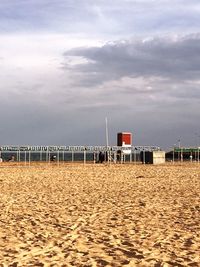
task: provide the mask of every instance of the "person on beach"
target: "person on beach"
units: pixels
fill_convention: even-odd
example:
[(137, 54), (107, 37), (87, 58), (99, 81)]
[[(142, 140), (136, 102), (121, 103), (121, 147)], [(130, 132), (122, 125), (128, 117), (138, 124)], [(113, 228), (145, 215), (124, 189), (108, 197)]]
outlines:
[(56, 156), (54, 155), (52, 155), (50, 159), (52, 161), (56, 161)]
[(104, 155), (100, 150), (99, 155), (99, 162), (102, 163), (103, 163), (104, 159)]
[(12, 154), (11, 159), (10, 157), (8, 161), (10, 162), (14, 162), (15, 160), (14, 154), (13, 156)]

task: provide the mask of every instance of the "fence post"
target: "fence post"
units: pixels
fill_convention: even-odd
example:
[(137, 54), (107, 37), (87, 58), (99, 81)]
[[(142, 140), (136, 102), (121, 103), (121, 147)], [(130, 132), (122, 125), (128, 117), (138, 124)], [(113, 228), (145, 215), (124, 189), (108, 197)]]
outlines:
[(74, 162), (74, 151), (72, 149), (72, 162)]
[(183, 162), (183, 151), (181, 147), (181, 153), (180, 158), (181, 156), (181, 162)]
[(63, 149), (63, 165), (64, 163), (64, 153), (65, 151)]
[(117, 161), (117, 152), (115, 150), (113, 155), (114, 159), (114, 162), (116, 165)]
[(136, 151), (134, 149), (134, 155), (133, 153), (134, 158), (134, 162), (136, 165)]
[(86, 151), (84, 149), (84, 165), (86, 162)]
[(145, 164), (145, 151), (143, 149), (143, 164)]
[(111, 166), (112, 161), (112, 157), (110, 149), (108, 152), (108, 161)]
[(31, 151), (29, 149), (29, 167), (31, 163), (31, 154), (30, 156)]
[(21, 157), (20, 151), (19, 149), (19, 163), (21, 160), (20, 155)]
[(57, 164), (59, 167), (59, 155), (60, 157), (59, 153), (59, 149), (57, 152)]

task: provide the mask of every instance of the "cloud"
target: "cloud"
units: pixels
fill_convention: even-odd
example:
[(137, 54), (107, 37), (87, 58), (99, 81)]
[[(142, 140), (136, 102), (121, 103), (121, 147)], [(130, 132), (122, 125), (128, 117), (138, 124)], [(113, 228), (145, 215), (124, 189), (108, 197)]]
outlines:
[(83, 34), (85, 37), (90, 35), (103, 37), (107, 36), (116, 38), (126, 36), (157, 33), (158, 34), (165, 32), (180, 32), (182, 29), (185, 32), (198, 31), (200, 20), (200, 5), (198, 0), (192, 0), (187, 2), (183, 0), (175, 0), (172, 5), (170, 0), (165, 0), (125, 1), (118, 0), (112, 1), (99, 0), (95, 1), (89, 0), (81, 1), (83, 0), (59, 0), (55, 1), (47, 0), (31, 0), (27, 1), (23, 0), (9, 0), (0, 2), (0, 32), (39, 32), (70, 33)]
[(83, 80), (80, 80), (80, 83), (91, 82), (92, 85), (115, 79), (120, 79), (123, 77), (149, 77), (153, 76), (165, 79), (186, 81), (187, 80), (199, 79), (200, 65), (200, 34), (196, 34), (194, 35), (180, 36), (161, 38), (152, 38), (134, 41), (122, 41), (109, 43), (101, 47), (86, 48), (74, 49), (65, 53), (64, 55), (67, 61), (68, 56), (76, 58), (79, 57), (85, 59), (86, 64), (77, 64), (72, 68), (75, 73), (83, 74)]
[[(200, 97), (199, 85), (200, 67), (199, 61), (200, 43), (200, 34), (192, 34), (188, 35), (174, 35), (163, 37), (151, 37), (134, 40), (127, 40), (111, 42), (99, 47), (79, 48), (66, 51), (64, 55), (65, 61), (64, 69), (71, 74), (72, 80), (72, 85), (80, 88), (80, 92), (85, 92), (96, 104), (92, 105), (86, 102), (93, 111), (97, 112), (99, 104), (103, 102), (108, 105), (104, 108), (105, 113), (112, 114), (112, 120), (114, 125), (119, 125), (119, 120), (121, 127), (128, 130), (127, 125), (135, 125), (131, 127), (136, 135), (140, 144), (144, 138), (149, 143), (163, 143), (167, 144), (175, 142), (171, 139), (181, 136), (186, 145), (193, 143), (193, 132), (198, 131), (197, 123), (199, 114), (198, 109)], [(75, 64), (71, 64), (68, 60), (68, 56), (73, 63), (73, 56), (76, 60)], [(113, 110), (109, 102), (118, 107)], [(81, 59), (81, 64), (78, 63), (78, 59)]]

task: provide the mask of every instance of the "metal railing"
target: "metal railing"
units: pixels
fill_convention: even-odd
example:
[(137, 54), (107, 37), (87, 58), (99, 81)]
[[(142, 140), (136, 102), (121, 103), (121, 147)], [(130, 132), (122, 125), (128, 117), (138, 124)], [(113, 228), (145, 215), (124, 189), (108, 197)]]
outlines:
[(31, 151), (32, 150), (26, 151), (16, 150), (12, 151), (8, 151), (0, 150), (0, 156), (1, 162), (14, 163), (30, 166), (33, 162), (50, 164), (53, 163), (57, 163), (58, 165), (62, 163), (73, 163), (77, 162), (86, 163), (98, 163), (102, 162), (117, 163), (134, 163), (140, 162), (140, 152), (135, 150), (134, 152), (129, 154), (119, 153), (119, 151), (114, 151), (108, 150), (104, 152), (101, 152), (103, 156), (103, 161), (100, 157), (100, 151), (93, 151), (93, 152), (85, 150), (81, 151), (73, 151), (75, 150), (69, 151)]

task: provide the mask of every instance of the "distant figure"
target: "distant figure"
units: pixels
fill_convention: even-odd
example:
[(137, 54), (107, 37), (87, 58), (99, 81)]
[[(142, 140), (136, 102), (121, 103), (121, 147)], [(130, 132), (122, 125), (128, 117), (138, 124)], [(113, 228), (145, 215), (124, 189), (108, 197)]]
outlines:
[(0, 156), (0, 163), (4, 161), (3, 160)]
[(108, 151), (106, 151), (105, 156), (105, 161), (108, 162)]
[(99, 155), (99, 162), (102, 163), (104, 162), (104, 152), (103, 154), (100, 150)]
[(52, 155), (50, 159), (52, 161), (56, 161), (56, 156), (54, 155)]
[(15, 160), (15, 158), (13, 154), (10, 159), (7, 161), (12, 162), (16, 161)]
[(194, 156), (190, 155), (190, 161), (192, 162), (193, 157)]
[(117, 153), (117, 157), (116, 155), (117, 159), (117, 162), (120, 162), (121, 154), (119, 150)]

